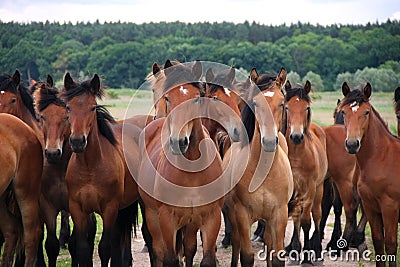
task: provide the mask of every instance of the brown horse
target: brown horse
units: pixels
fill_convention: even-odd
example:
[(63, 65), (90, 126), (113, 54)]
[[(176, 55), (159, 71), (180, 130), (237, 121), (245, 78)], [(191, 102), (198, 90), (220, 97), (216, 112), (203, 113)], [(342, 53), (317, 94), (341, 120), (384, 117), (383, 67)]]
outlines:
[[(0, 228), (4, 237), (5, 243), (3, 252), (1, 266), (12, 266), (14, 258), (14, 253), (17, 243), (17, 239), (23, 239), (25, 251), (25, 266), (34, 266), (41, 233), (41, 226), (39, 204), (43, 157), (41, 143), (31, 128), (17, 117), (7, 114), (0, 114), (0, 134), (2, 142), (0, 150), (1, 155), (0, 158), (2, 169), (0, 181), (0, 193), (1, 197), (0, 206), (0, 212), (2, 215), (0, 222)], [(5, 81), (4, 76), (0, 76), (0, 94), (5, 94), (2, 89), (10, 85), (2, 83)], [(18, 204), (14, 213), (9, 210), (13, 210), (11, 206), (16, 200)], [(20, 229), (20, 218), (22, 221), (23, 229)], [(6, 80), (11, 77), (6, 76)], [(15, 212), (20, 213), (20, 217)]]
[[(360, 199), (356, 190), (356, 184), (359, 174), (359, 169), (357, 165), (355, 156), (347, 153), (343, 144), (346, 138), (346, 131), (343, 124), (344, 123), (343, 114), (338, 109), (341, 100), (338, 100), (337, 106), (334, 111), (334, 125), (323, 127), (326, 135), (326, 141), (328, 164), (328, 171), (324, 186), (324, 196), (322, 209), (323, 213), (320, 226), (322, 235), (332, 204), (334, 208), (335, 218), (334, 229), (330, 240), (327, 245), (327, 249), (330, 249), (339, 252), (339, 250), (346, 250), (350, 247), (357, 247), (360, 251), (365, 249), (365, 234), (366, 218), (364, 213), (357, 227), (357, 212), (360, 205)], [(344, 207), (346, 218), (345, 228), (342, 237), (341, 222), (341, 216), (343, 207)], [(341, 238), (346, 239), (345, 246), (338, 247), (338, 240)]]
[(399, 157), (400, 145), (399, 139), (391, 134), (382, 118), (370, 103), (370, 99), (372, 92), (372, 88), (370, 84), (362, 85), (360, 89), (351, 90), (347, 83), (342, 84), (342, 90), (344, 97), (341, 102), (340, 109), (344, 114), (344, 121), (347, 133), (345, 143), (346, 150), (350, 153), (356, 155), (357, 163), (360, 168), (361, 174), (357, 184), (357, 189), (362, 201), (363, 207), (370, 225), (375, 252), (378, 258), (382, 259), (381, 261), (377, 260), (376, 266), (385, 266), (384, 260), (386, 250), (386, 259), (390, 266), (396, 266), (397, 243), (400, 201), (400, 189), (398, 185), (400, 182), (400, 176), (397, 171), (397, 163), (392, 160)]
[[(103, 231), (101, 240), (99, 244), (99, 254), (102, 266), (107, 266), (111, 256), (112, 265), (122, 265), (122, 250), (121, 246), (124, 242), (117, 238), (111, 238), (115, 233), (117, 237), (124, 238), (118, 232), (119, 224), (124, 224), (125, 229), (132, 230), (133, 216), (137, 216), (137, 203), (138, 196), (137, 185), (133, 177), (137, 174), (129, 172), (137, 171), (138, 146), (135, 140), (140, 135), (140, 130), (128, 124), (124, 125), (117, 124), (105, 108), (97, 104), (96, 98), (102, 96), (104, 92), (100, 85), (100, 78), (96, 73), (91, 80), (80, 83), (74, 81), (68, 72), (64, 79), (65, 92), (61, 95), (67, 106), (71, 131), (69, 140), (73, 153), (68, 164), (66, 176), (70, 211), (74, 224), (74, 229), (69, 244), (70, 253), (77, 256), (77, 262), (71, 263), (75, 265), (86, 266), (92, 265), (90, 249), (87, 238), (89, 218), (89, 214), (95, 212), (101, 216), (103, 221)], [(135, 211), (130, 214), (130, 221), (116, 218), (121, 214), (126, 214), (121, 210), (132, 206), (136, 207)], [(124, 136), (124, 151), (122, 145), (122, 127), (131, 129), (129, 133)], [(128, 161), (131, 168), (127, 166)]]
[[(67, 112), (65, 103), (59, 97), (59, 91), (54, 86), (52, 77), (48, 74), (46, 82), (35, 82), (31, 87), (32, 92), (35, 104), (35, 110), (37, 114), (44, 137), (44, 153), (46, 158), (43, 169), (41, 199), (40, 203), (42, 216), (47, 229), (47, 237), (45, 245), (47, 253), (49, 266), (55, 266), (61, 245), (56, 234), (57, 216), (59, 212), (65, 211), (63, 219), (68, 222), (63, 225), (67, 227), (67, 233), (69, 238), (69, 212), (67, 187), (65, 180), (65, 176), (69, 160), (72, 153), (68, 140), (70, 133), (70, 125), (68, 119), (69, 115)], [(94, 214), (92, 218), (90, 243), (93, 247), (96, 228), (96, 220)], [(44, 261), (43, 255), (38, 255), (43, 265)]]
[[(268, 266), (284, 266), (284, 261), (278, 258), (277, 252), (284, 249), (284, 238), (288, 217), (288, 204), (293, 192), (293, 178), (287, 154), (278, 143), (278, 131), (268, 103), (272, 95), (266, 91), (261, 91), (254, 84), (248, 93), (248, 103), (242, 110), (242, 120), (245, 125), (248, 138), (244, 138), (239, 146), (233, 145), (224, 158), (224, 167), (228, 170), (227, 174), (232, 177), (237, 175), (237, 166), (242, 165), (248, 157), (247, 165), (244, 165), (244, 170), (237, 185), (228, 193), (226, 200), (228, 215), (232, 225), (232, 259), (231, 266), (237, 266), (240, 254), (241, 266), (254, 266), (254, 257), (249, 235), (251, 224), (260, 219), (265, 220), (266, 228), (263, 238), (269, 251), (274, 250), (273, 254), (267, 255)], [(282, 81), (278, 78), (277, 83)], [(226, 166), (231, 163), (231, 167)]]
[(191, 266), (193, 257), (196, 250), (196, 235), (198, 228), (201, 231), (204, 251), (201, 266), (216, 266), (215, 250), (221, 217), (220, 211), (223, 201), (223, 185), (210, 187), (216, 183), (216, 179), (222, 174), (221, 160), (207, 132), (203, 126), (200, 115), (203, 109), (201, 96), (204, 92), (200, 78), (202, 74), (202, 66), (200, 62), (189, 65), (179, 63), (164, 69), (164, 75), (157, 80), (156, 88), (161, 88), (163, 97), (166, 103), (167, 117), (155, 120), (145, 127), (141, 135), (141, 152), (142, 156), (139, 175), (140, 194), (145, 204), (146, 219), (153, 241), (154, 256), (151, 260), (153, 266), (179, 266), (178, 252), (180, 239), (177, 234), (180, 229), (184, 229), (184, 247), (187, 266)]
[[(301, 247), (299, 239), (300, 231), (300, 225), (304, 233), (304, 250), (314, 250), (315, 256), (305, 252), (303, 263), (311, 263), (321, 258), (321, 238), (319, 228), (321, 217), (321, 205), (323, 194), (324, 179), (326, 174), (328, 165), (326, 153), (326, 138), (323, 129), (317, 125), (311, 122), (311, 100), (309, 94), (311, 90), (311, 84), (308, 80), (302, 88), (286, 88), (287, 92), (285, 99), (285, 107), (286, 111), (285, 116), (284, 131), (288, 145), (289, 151), (289, 159), (293, 173), (295, 188), (294, 198), (297, 205), (294, 209), (292, 216), (294, 224), (294, 230), (291, 242), (286, 249), (290, 256), (293, 249), (300, 253)], [(311, 226), (311, 212), (314, 222), (315, 230), (311, 239), (309, 238), (309, 234)]]

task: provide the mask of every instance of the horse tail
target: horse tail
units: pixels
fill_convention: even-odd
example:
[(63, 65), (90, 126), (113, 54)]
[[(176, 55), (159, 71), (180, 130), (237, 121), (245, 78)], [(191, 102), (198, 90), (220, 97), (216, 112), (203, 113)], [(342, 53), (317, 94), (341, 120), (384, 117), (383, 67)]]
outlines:
[(121, 253), (122, 251), (123, 266), (132, 266), (132, 262), (133, 260), (131, 247), (132, 235), (132, 228), (136, 238), (136, 227), (138, 223), (138, 201), (136, 201), (129, 206), (123, 209), (119, 210), (117, 219), (116, 223), (118, 230), (120, 234), (120, 247), (122, 248)]
[(25, 249), (23, 240), (23, 236), (22, 217), (16, 197), (16, 196), (13, 189), (13, 184), (11, 184), (8, 188), (5, 193), (5, 203), (11, 216), (15, 218), (18, 223), (18, 225), (16, 225), (17, 231), (17, 240), (15, 250), (16, 257), (15, 266), (23, 266), (25, 261)]

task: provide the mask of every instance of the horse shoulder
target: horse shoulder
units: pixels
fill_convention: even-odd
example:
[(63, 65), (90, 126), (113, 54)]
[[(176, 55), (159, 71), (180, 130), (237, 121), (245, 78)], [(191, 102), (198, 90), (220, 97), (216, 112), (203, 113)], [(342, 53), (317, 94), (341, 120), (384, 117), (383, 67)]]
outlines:
[(282, 149), (285, 154), (288, 155), (288, 146), (285, 136), (282, 134), (284, 133), (278, 132), (278, 139), (279, 145)]
[(314, 123), (311, 123), (310, 128), (310, 130), (313, 136), (317, 138), (317, 139), (321, 144), (323, 146), (323, 150), (326, 151), (326, 136), (325, 132), (322, 127)]

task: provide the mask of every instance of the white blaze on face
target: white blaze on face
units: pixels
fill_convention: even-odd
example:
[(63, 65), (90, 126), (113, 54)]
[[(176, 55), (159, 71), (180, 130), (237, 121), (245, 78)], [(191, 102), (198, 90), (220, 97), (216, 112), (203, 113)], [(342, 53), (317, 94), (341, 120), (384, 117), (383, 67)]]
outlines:
[(5, 94), (5, 91), (3, 90), (0, 91), (1, 94)]
[(357, 112), (358, 108), (359, 110), (359, 105), (355, 100), (350, 106), (352, 110), (354, 113)]
[(231, 91), (227, 88), (224, 87), (224, 90), (225, 94), (229, 96), (230, 98)]
[(300, 100), (297, 96), (296, 101), (300, 101)]
[(264, 96), (268, 97), (272, 97), (271, 98), (274, 96), (274, 92), (270, 91), (268, 91), (264, 93)]
[(189, 90), (185, 88), (184, 89), (182, 85), (179, 90), (180, 90), (180, 91), (183, 95), (187, 95), (188, 91)]

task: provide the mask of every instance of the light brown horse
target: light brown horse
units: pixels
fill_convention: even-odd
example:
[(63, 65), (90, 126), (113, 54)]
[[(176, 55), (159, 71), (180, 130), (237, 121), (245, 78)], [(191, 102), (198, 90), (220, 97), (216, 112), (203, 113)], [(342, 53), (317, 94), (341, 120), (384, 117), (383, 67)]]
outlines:
[(400, 176), (397, 169), (397, 164), (393, 159), (399, 158), (400, 144), (399, 139), (391, 134), (382, 118), (370, 103), (370, 99), (372, 92), (372, 88), (370, 84), (362, 85), (359, 89), (351, 90), (346, 81), (342, 86), (342, 90), (344, 97), (341, 102), (340, 109), (344, 114), (344, 121), (346, 129), (346, 136), (345, 147), (348, 152), (356, 155), (357, 163), (360, 168), (361, 174), (357, 184), (357, 188), (369, 223), (371, 228), (373, 243), (377, 257), (376, 266), (385, 266), (385, 250), (386, 252), (386, 261), (391, 266), (396, 266), (397, 244), (398, 229), (400, 202)]
[[(7, 114), (0, 114), (0, 140), (1, 138), (0, 158), (2, 169), (0, 177), (0, 213), (2, 214), (0, 222), (0, 228), (5, 239), (5, 243), (2, 257), (1, 266), (12, 266), (14, 259), (14, 254), (18, 239), (23, 239), (25, 256), (25, 266), (34, 266), (41, 233), (41, 224), (39, 214), (40, 181), (42, 173), (43, 157), (41, 143), (31, 128), (17, 117)], [(10, 212), (11, 206), (16, 200), (18, 204), (16, 208), (22, 216), (18, 217), (15, 213)], [(0, 85), (1, 89), (8, 86), (3, 83), (5, 81), (4, 76), (0, 76)], [(22, 230), (20, 227), (20, 219), (22, 219)], [(6, 79), (12, 78), (7, 76)]]
[[(202, 101), (200, 97), (204, 92), (200, 78), (202, 74), (202, 67), (200, 62), (189, 65), (179, 63), (164, 69), (164, 74), (157, 82), (156, 88), (161, 88), (163, 93), (168, 117), (155, 120), (145, 127), (141, 135), (141, 152), (142, 156), (139, 175), (140, 194), (145, 204), (146, 214), (146, 219), (153, 241), (154, 256), (151, 260), (153, 266), (178, 266), (179, 262), (177, 248), (180, 240), (177, 234), (180, 229), (184, 230), (184, 247), (187, 258), (187, 266), (191, 266), (192, 253), (196, 251), (196, 233), (199, 228), (201, 232), (204, 252), (201, 266), (216, 266), (216, 259), (215, 254), (217, 237), (221, 219), (220, 211), (223, 201), (223, 188), (216, 186), (210, 187), (222, 173), (221, 160), (207, 132), (203, 126), (199, 115), (202, 110)], [(199, 169), (200, 165), (204, 167)]]
[[(284, 266), (284, 262), (278, 259), (277, 252), (284, 249), (284, 238), (288, 215), (288, 204), (293, 192), (293, 178), (287, 154), (278, 143), (278, 134), (277, 127), (274, 122), (274, 117), (270, 110), (268, 103), (272, 95), (267, 94), (267, 90), (261, 92), (254, 84), (248, 93), (248, 103), (242, 111), (242, 119), (246, 127), (248, 139), (244, 138), (239, 146), (232, 145), (224, 158), (224, 167), (228, 170), (227, 174), (233, 176), (237, 175), (237, 165), (243, 165), (248, 157), (247, 165), (244, 165), (244, 170), (236, 186), (228, 193), (226, 200), (228, 215), (232, 225), (232, 259), (231, 266), (237, 266), (240, 254), (241, 266), (254, 266), (254, 257), (249, 235), (251, 224), (260, 219), (265, 220), (266, 228), (263, 238), (265, 243), (270, 251), (274, 250), (275, 252), (267, 255), (268, 266)], [(275, 85), (274, 81), (269, 85)], [(231, 163), (231, 167), (226, 166)]]
[[(107, 266), (111, 256), (112, 265), (122, 265), (122, 241), (118, 238), (111, 237), (119, 231), (119, 223), (128, 230), (132, 230), (133, 217), (137, 216), (137, 204), (138, 194), (137, 185), (133, 176), (137, 175), (138, 157), (138, 145), (136, 141), (141, 131), (129, 124), (123, 125), (114, 123), (114, 120), (104, 107), (98, 105), (96, 98), (100, 98), (104, 92), (101, 86), (99, 75), (95, 74), (92, 79), (81, 83), (74, 82), (71, 76), (68, 72), (64, 78), (64, 85), (65, 91), (61, 96), (67, 106), (71, 131), (69, 141), (73, 152), (68, 165), (66, 176), (66, 180), (68, 191), (70, 212), (74, 223), (74, 229), (69, 243), (70, 253), (77, 255), (77, 262), (73, 262), (72, 265), (88, 266), (92, 264), (90, 249), (87, 238), (89, 218), (89, 214), (95, 212), (101, 216), (103, 221), (103, 231), (101, 240), (99, 244), (99, 254), (102, 266)], [(132, 205), (136, 206), (136, 210), (129, 215), (131, 221), (117, 219), (119, 211)], [(124, 143), (122, 143), (122, 126), (127, 132), (130, 128), (129, 134), (124, 135)], [(126, 163), (130, 164), (129, 170)], [(119, 233), (116, 237), (122, 237)]]
[[(284, 126), (284, 130), (289, 150), (289, 158), (293, 174), (295, 187), (295, 194), (294, 198), (297, 205), (294, 209), (292, 216), (294, 224), (294, 230), (291, 242), (286, 249), (290, 257), (292, 249), (300, 253), (301, 247), (299, 239), (300, 233), (300, 225), (304, 233), (304, 250), (310, 251), (311, 249), (315, 252), (314, 259), (309, 253), (305, 253), (303, 263), (309, 264), (318, 260), (321, 256), (321, 238), (319, 228), (321, 217), (321, 205), (323, 194), (324, 179), (326, 174), (328, 165), (326, 153), (326, 138), (323, 129), (311, 121), (311, 99), (309, 95), (311, 88), (311, 83), (307, 80), (304, 87), (292, 88), (286, 87), (285, 105), (286, 115)], [(315, 228), (312, 238), (310, 239), (309, 234), (311, 226), (311, 212)]]

